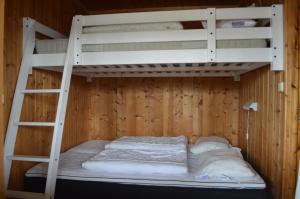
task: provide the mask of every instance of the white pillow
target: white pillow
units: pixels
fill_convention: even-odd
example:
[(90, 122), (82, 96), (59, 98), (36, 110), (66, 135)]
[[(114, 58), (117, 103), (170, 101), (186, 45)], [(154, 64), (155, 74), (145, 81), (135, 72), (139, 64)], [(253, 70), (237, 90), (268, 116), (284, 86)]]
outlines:
[[(249, 19), (241, 19), (239, 20), (220, 20), (216, 22), (216, 27), (219, 28), (236, 28), (251, 27), (255, 27), (257, 23), (255, 20)], [(203, 28), (207, 29), (207, 21), (201, 21)]]
[(219, 149), (225, 149), (230, 148), (229, 141), (224, 138), (215, 136), (212, 136), (208, 137), (200, 137), (195, 144), (191, 146), (190, 151), (194, 154), (199, 154), (208, 151)]
[(200, 168), (197, 169), (196, 174), (197, 177), (222, 178), (226, 177), (227, 178), (240, 178), (251, 177), (256, 176), (254, 172), (244, 160), (238, 148), (231, 148), (229, 149), (223, 149), (212, 151), (206, 152), (201, 155), (200, 162), (201, 160)]

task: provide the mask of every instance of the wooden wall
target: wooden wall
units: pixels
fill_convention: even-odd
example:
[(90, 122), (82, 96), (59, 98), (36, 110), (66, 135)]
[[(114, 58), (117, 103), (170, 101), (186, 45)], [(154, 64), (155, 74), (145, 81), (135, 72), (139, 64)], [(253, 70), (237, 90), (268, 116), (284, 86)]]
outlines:
[[(2, 98), (4, 90), (4, 72), (3, 74), (4, 70), (4, 44), (3, 46), (4, 40), (4, 0), (0, 0), (0, 94), (1, 98)], [(2, 102), (0, 102), (0, 199), (4, 197), (3, 192), (4, 194), (3, 185), (3, 147), (4, 127), (4, 117), (4, 106)]]
[[(297, 169), (297, 143), (297, 108), (299, 87), (298, 80), (298, 69), (299, 65), (298, 60), (299, 31), (298, 10), (298, 1), (285, 1), (285, 28), (286, 42), (285, 46), (286, 64), (285, 63), (286, 71), (277, 73), (268, 71), (268, 67), (257, 70), (242, 76), (240, 88), (240, 103), (241, 105), (250, 100), (254, 100), (258, 102), (260, 111), (251, 113), (250, 144), (250, 162), (262, 175), (267, 181), (271, 187), (275, 199), (290, 199), (294, 198)], [(246, 142), (245, 138), (246, 126), (246, 112), (240, 108), (240, 131), (239, 142), (244, 151), (246, 150)], [(285, 83), (285, 92), (281, 93), (277, 91), (277, 84), (282, 81)]]
[(298, 134), (299, 129), (297, 125), (298, 104), (299, 84), (299, 17), (299, 1), (285, 0), (285, 36), (286, 34), (285, 43), (285, 54), (286, 70), (284, 74), (285, 83), (285, 99), (284, 104), (285, 112), (284, 118), (283, 141), (284, 145), (283, 150), (282, 190), (281, 198), (294, 198), (296, 181), (297, 171), (297, 151), (299, 155), (299, 142), (297, 142)]
[[(5, 6), (5, 75), (5, 117), (4, 122), (7, 123), (16, 82), (22, 55), (22, 17), (32, 17), (40, 22), (68, 35), (73, 15), (83, 12), (75, 7), (72, 0), (66, 0), (62, 1), (58, 0), (25, 0), (21, 1), (17, 0), (8, 0)], [(43, 128), (24, 128), (20, 128), (15, 152), (18, 154), (35, 154), (44, 155), (48, 154), (51, 134), (51, 129)], [(76, 126), (74, 118), (82, 119), (78, 113), (83, 103), (79, 101), (83, 98), (80, 98), (79, 89), (83, 90), (80, 83), (83, 79), (73, 78), (73, 84), (71, 89), (68, 116), (64, 138), (63, 150), (78, 143), (82, 135), (78, 135), (82, 128)], [(50, 121), (54, 116), (56, 97), (46, 95), (40, 96), (32, 96), (27, 96), (22, 114), (22, 119), (27, 120)], [(40, 71), (35, 71), (30, 79), (28, 86), (34, 88), (57, 88), (59, 85), (60, 74)], [(13, 188), (21, 188), (23, 176), (25, 171), (33, 165), (30, 163), (23, 163), (15, 162), (13, 168), (10, 185)]]
[[(269, 70), (269, 65), (263, 68), (242, 76), (240, 88), (240, 104), (241, 106), (248, 101), (254, 101), (258, 102), (258, 112), (250, 112), (249, 149), (249, 161), (254, 167), (258, 171), (262, 174), (263, 178), (267, 180), (268, 184), (272, 186), (273, 193), (279, 198), (281, 192), (282, 172), (283, 162), (282, 153), (284, 145), (283, 140), (284, 101), (284, 94), (277, 92), (277, 84), (283, 80), (283, 74), (279, 73), (275, 73)], [(247, 116), (247, 112), (240, 107), (240, 130), (239, 143), (245, 155), (247, 147), (245, 136), (246, 132)]]
[(199, 136), (208, 135), (220, 135), (226, 137), (235, 145), (238, 143), (238, 108), (239, 104), (238, 91), (238, 83), (234, 82), (232, 78), (129, 78), (119, 79), (109, 78), (107, 79), (95, 79), (93, 83), (88, 83), (85, 87), (87, 94), (85, 97), (86, 108), (83, 112), (86, 118), (84, 125), (89, 136), (89, 139), (111, 139), (125, 135), (143, 135), (166, 136), (187, 135), (192, 141)]

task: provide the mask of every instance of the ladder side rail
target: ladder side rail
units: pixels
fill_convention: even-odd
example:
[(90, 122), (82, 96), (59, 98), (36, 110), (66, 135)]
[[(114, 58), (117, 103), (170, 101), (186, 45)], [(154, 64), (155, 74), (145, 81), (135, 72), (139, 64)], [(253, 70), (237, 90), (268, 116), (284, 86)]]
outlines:
[(5, 157), (4, 170), (5, 170), (4, 174), (5, 182), (5, 190), (7, 190), (9, 180), (12, 161), (6, 157), (13, 155), (17, 135), (18, 127), (15, 123), (15, 121), (19, 121), (22, 109), (23, 99), (24, 101), (24, 96), (21, 91), (26, 89), (29, 71), (30, 71), (33, 60), (33, 54), (35, 42), (35, 36), (34, 21), (32, 21), (26, 25), (28, 25), (27, 29), (27, 33), (25, 34), (26, 38), (22, 38), (25, 40), (25, 45), (21, 64), (17, 82), (13, 100), (12, 107), (9, 119), (9, 121), (6, 133), (5, 145), (4, 149)]
[(58, 102), (56, 119), (55, 120), (55, 125), (54, 129), (51, 149), (49, 166), (48, 167), (48, 173), (47, 177), (45, 193), (47, 198), (54, 198), (57, 173), (59, 162), (59, 158), (61, 146), (63, 132), (65, 116), (67, 107), (67, 103), (70, 85), (73, 67), (75, 58), (74, 55), (74, 51), (75, 43), (77, 39), (76, 37), (77, 33), (82, 31), (81, 16), (75, 16), (73, 19), (66, 57), (61, 85), (61, 91)]

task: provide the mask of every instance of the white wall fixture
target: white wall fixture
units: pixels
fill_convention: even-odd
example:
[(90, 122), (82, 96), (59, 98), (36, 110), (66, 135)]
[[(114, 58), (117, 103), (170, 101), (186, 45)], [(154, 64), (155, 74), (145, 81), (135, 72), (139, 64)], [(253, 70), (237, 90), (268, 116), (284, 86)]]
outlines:
[(243, 107), (244, 110), (249, 110), (247, 111), (251, 110), (254, 111), (258, 111), (258, 103), (256, 102), (250, 101), (246, 103)]
[(246, 145), (247, 161), (249, 161), (249, 137), (250, 121), (250, 111), (255, 111), (255, 113), (258, 109), (258, 103), (253, 101), (250, 101), (246, 103), (243, 107), (244, 110), (247, 110), (247, 117), (246, 134)]
[(279, 84), (278, 82), (278, 91), (283, 93), (284, 91), (284, 82), (280, 82)]

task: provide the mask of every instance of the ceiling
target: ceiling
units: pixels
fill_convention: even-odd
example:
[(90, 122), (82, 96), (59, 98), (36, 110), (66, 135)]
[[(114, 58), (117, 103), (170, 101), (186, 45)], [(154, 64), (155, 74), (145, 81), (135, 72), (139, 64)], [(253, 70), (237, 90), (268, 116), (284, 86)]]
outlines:
[(231, 7), (238, 6), (247, 5), (246, 0), (74, 0), (74, 2), (84, 10), (88, 14), (112, 13), (121, 12), (147, 11), (156, 10), (184, 9), (194, 8), (209, 7)]

